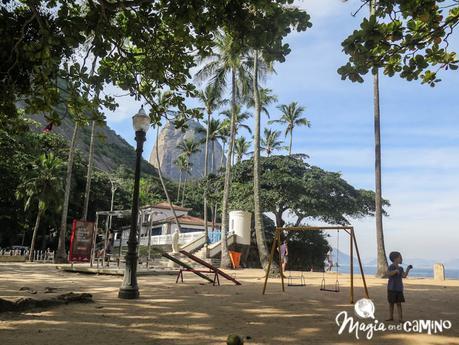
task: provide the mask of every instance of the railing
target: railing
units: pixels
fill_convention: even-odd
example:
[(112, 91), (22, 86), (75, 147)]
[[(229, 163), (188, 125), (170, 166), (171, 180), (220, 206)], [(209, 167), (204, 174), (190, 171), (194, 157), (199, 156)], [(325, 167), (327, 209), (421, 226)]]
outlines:
[(180, 247), (181, 250), (185, 250), (189, 252), (193, 252), (198, 249), (202, 247), (205, 243), (205, 233), (203, 232), (201, 232), (199, 237), (198, 237), (194, 240)]
[(212, 244), (220, 241), (221, 239), (221, 231), (209, 231), (208, 234), (208, 240), (209, 244)]
[[(14, 258), (23, 258), (24, 261), (29, 259), (29, 251), (19, 250), (0, 250), (0, 257), (7, 258), (9, 257)], [(35, 250), (33, 253), (33, 261), (42, 262), (50, 262), (54, 261), (54, 252), (43, 250)]]
[[(221, 241), (219, 241), (208, 246), (208, 251), (209, 257), (213, 257), (217, 255), (221, 250)], [(227, 237), (227, 244), (228, 246), (234, 243), (236, 243), (236, 240), (237, 236), (232, 232), (230, 232)]]
[[(204, 231), (198, 231), (200, 232), (195, 232), (183, 233), (179, 235), (179, 244), (184, 245), (188, 244), (204, 236)], [(172, 233), (167, 235), (157, 235), (151, 236), (150, 245), (154, 246), (157, 245), (168, 245), (172, 244)], [(140, 238), (140, 245), (148, 245), (148, 236)], [(114, 240), (114, 246), (117, 247), (120, 245), (120, 240)], [(122, 242), (122, 246), (127, 246), (127, 241), (129, 240), (123, 238)]]

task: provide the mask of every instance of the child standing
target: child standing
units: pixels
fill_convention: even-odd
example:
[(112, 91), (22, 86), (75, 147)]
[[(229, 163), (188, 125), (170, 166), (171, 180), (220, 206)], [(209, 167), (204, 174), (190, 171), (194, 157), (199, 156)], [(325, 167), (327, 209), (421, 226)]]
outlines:
[(388, 281), (388, 291), (389, 313), (389, 318), (385, 321), (393, 321), (394, 307), (395, 303), (397, 306), (397, 310), (399, 322), (402, 323), (403, 321), (402, 307), (401, 303), (405, 302), (403, 291), (403, 283), (402, 278), (406, 278), (413, 267), (410, 264), (407, 268), (406, 273), (400, 265), (402, 262), (402, 256), (400, 252), (395, 251), (390, 253), (389, 258), (391, 260), (392, 264), (389, 266), (387, 274), (389, 278)]

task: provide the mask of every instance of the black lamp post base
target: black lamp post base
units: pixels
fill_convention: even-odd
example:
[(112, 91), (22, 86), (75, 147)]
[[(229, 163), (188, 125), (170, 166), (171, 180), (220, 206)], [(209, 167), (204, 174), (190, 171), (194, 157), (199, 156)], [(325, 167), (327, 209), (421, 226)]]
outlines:
[(139, 296), (139, 292), (138, 288), (124, 288), (124, 287), (119, 289), (118, 298), (123, 299), (137, 299)]

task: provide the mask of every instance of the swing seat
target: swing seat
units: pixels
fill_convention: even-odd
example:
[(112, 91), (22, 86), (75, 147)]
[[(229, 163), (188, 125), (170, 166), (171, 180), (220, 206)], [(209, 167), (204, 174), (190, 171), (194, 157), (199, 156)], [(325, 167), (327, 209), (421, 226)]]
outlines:
[(325, 282), (325, 278), (323, 278), (321, 284), (320, 290), (322, 291), (333, 292), (340, 292), (340, 287), (338, 278), (335, 282), (335, 284), (334, 288), (327, 288)]
[[(287, 286), (293, 287), (297, 287), (306, 286), (305, 279), (302, 273), (300, 277), (294, 277), (290, 275), (288, 277), (288, 281)], [(294, 281), (298, 280), (299, 278), (300, 282), (298, 283)]]

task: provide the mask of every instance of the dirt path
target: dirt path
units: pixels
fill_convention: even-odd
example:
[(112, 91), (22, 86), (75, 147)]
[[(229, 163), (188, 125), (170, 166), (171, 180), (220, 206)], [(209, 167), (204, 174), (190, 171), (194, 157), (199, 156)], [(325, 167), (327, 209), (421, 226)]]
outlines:
[[(224, 344), (227, 336), (234, 333), (252, 337), (245, 344), (353, 344), (357, 343), (380, 344), (440, 344), (459, 345), (459, 281), (450, 281), (438, 283), (428, 279), (407, 279), (406, 286), (405, 320), (450, 320), (453, 327), (440, 335), (429, 335), (396, 331), (386, 332), (376, 332), (371, 341), (362, 340), (357, 341), (354, 334), (339, 334), (335, 319), (338, 313), (345, 311), (354, 316), (353, 308), (349, 303), (348, 291), (349, 280), (347, 275), (340, 275), (341, 293), (320, 292), (319, 287), (322, 276), (316, 273), (306, 273), (307, 287), (289, 287), (286, 293), (281, 293), (278, 279), (269, 284), (266, 296), (261, 295), (262, 285), (262, 270), (251, 270), (237, 271), (236, 276), (244, 285), (238, 286), (225, 282), (219, 288), (209, 285), (189, 274), (185, 276), (185, 284), (175, 284), (174, 276), (151, 276), (139, 278), (141, 298), (133, 301), (119, 300), (117, 294), (121, 281), (121, 277), (88, 275), (60, 272), (53, 265), (33, 264), (0, 264), (0, 298), (13, 299), (19, 297), (43, 298), (45, 286), (58, 288), (55, 293), (74, 292), (87, 292), (93, 294), (94, 304), (66, 305), (47, 310), (19, 313), (0, 313), (0, 344), (40, 345), (141, 344), (180, 344), (187, 345)], [(387, 313), (385, 280), (368, 278), (370, 294), (376, 306), (376, 319), (383, 321)], [(34, 295), (18, 289), (26, 286), (38, 291)], [(356, 290), (356, 298), (364, 297), (359, 281)], [(335, 278), (333, 273), (327, 276), (331, 283)], [(361, 339), (365, 337), (365, 332), (360, 332)]]

